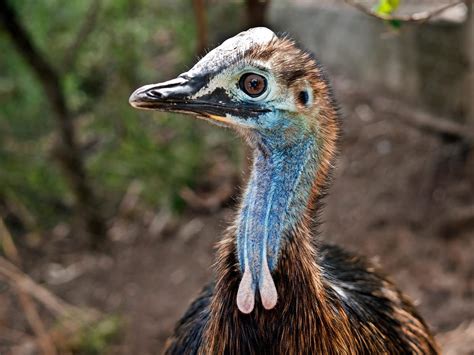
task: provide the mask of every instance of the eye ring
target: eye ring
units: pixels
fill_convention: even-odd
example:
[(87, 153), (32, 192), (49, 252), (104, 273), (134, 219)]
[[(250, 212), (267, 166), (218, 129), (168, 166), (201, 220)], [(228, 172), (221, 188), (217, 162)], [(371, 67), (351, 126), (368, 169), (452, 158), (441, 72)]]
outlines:
[(239, 81), (239, 88), (246, 94), (251, 97), (257, 97), (261, 95), (266, 91), (267, 87), (267, 81), (265, 77), (261, 75), (254, 73), (247, 73), (242, 75)]

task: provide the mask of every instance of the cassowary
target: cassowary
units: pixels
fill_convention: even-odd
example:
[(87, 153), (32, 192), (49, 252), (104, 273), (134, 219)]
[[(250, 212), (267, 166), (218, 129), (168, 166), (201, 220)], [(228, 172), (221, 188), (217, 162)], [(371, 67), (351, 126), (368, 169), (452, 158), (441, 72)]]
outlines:
[(236, 131), (253, 150), (253, 167), (235, 218), (218, 247), (214, 281), (206, 287), (181, 319), (167, 345), (166, 354), (438, 354), (434, 338), (410, 301), (370, 261), (318, 241), (317, 218), (330, 178), (337, 151), (340, 132), (340, 119), (330, 86), (318, 61), (288, 38), (278, 36), (266, 28), (253, 28), (227, 40), (204, 57), (190, 70), (169, 81), (140, 87), (130, 97), (130, 104), (135, 108), (184, 113)]

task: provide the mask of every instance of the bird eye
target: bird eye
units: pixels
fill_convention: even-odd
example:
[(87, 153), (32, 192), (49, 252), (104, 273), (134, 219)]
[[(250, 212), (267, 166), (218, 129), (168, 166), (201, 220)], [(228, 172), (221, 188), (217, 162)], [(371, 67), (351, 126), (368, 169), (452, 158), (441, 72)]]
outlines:
[(240, 89), (248, 95), (252, 97), (257, 97), (261, 95), (265, 91), (267, 87), (267, 83), (266, 78), (262, 76), (254, 73), (246, 73), (241, 77), (239, 81), (239, 85)]

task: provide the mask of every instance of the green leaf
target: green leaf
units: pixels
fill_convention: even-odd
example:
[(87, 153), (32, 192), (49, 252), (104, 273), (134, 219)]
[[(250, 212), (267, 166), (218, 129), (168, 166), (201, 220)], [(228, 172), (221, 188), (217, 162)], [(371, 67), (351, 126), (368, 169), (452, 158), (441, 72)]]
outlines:
[(379, 0), (378, 4), (376, 5), (374, 10), (377, 14), (382, 15), (389, 15), (393, 13), (398, 7), (400, 2), (399, 0)]

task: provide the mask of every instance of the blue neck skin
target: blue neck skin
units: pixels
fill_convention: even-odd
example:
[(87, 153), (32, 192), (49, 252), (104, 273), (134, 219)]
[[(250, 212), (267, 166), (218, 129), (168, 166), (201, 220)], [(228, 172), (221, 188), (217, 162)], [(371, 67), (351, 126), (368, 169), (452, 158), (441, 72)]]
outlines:
[[(291, 236), (288, 232), (297, 225), (307, 207), (317, 168), (317, 145), (314, 135), (301, 134), (298, 138), (289, 143), (283, 144), (285, 134), (280, 131), (278, 135), (272, 134), (264, 136), (260, 134), (254, 156), (253, 170), (245, 193), (238, 221), (237, 236), (238, 257), (243, 277), (240, 288), (248, 290), (243, 292), (251, 293), (248, 309), (243, 313), (247, 313), (253, 309), (254, 293), (258, 287), (264, 306), (268, 309), (273, 308), (277, 296), (276, 291), (270, 272), (276, 269), (284, 236)], [(274, 298), (270, 305), (265, 306), (265, 298)], [(268, 295), (269, 281), (272, 296), (265, 296), (266, 291)]]

